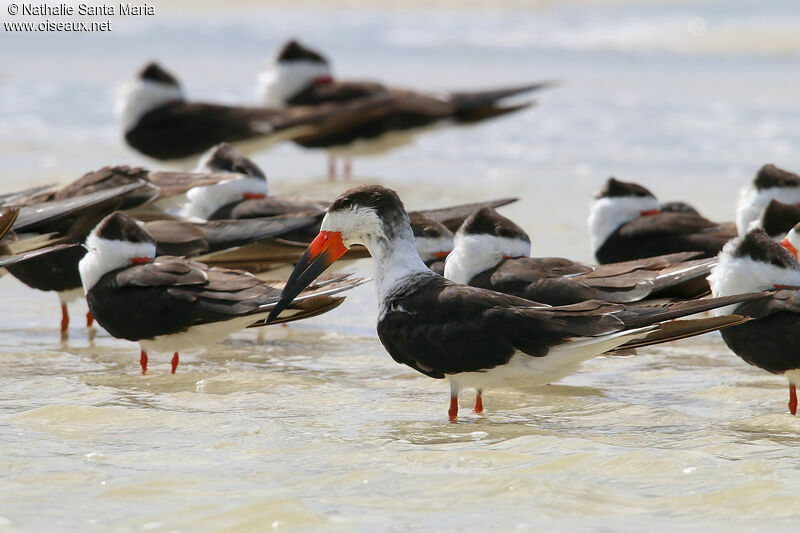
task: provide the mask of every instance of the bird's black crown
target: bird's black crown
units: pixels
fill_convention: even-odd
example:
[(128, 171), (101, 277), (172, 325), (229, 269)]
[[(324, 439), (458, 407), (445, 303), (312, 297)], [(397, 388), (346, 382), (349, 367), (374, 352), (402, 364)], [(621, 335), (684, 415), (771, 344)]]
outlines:
[(151, 62), (142, 69), (139, 74), (140, 79), (178, 86), (179, 84), (178, 80), (172, 75), (155, 62)]
[(778, 187), (781, 188), (800, 187), (800, 176), (780, 168), (772, 164), (766, 164), (760, 168), (754, 180), (754, 186), (759, 190)]
[(464, 234), (487, 235), (516, 239), (520, 239), (526, 242), (530, 243), (530, 238), (524, 230), (518, 225), (509, 219), (501, 215), (493, 207), (483, 207), (472, 214), (463, 223), (458, 232)]
[(446, 226), (419, 213), (413, 213), (409, 215), (412, 229), (415, 237), (419, 237), (438, 238), (447, 236), (452, 237), (452, 233)]
[(240, 153), (231, 145), (223, 142), (214, 147), (209, 156), (207, 164), (210, 168), (221, 171), (238, 173), (254, 177), (265, 179), (266, 177), (262, 169), (251, 160)]
[(321, 54), (302, 45), (297, 40), (288, 41), (279, 52), (277, 58), (277, 62), (281, 63), (297, 61), (305, 61), (327, 65), (328, 63), (327, 59)]
[(94, 231), (101, 239), (139, 243), (156, 243), (151, 235), (136, 223), (136, 221), (128, 215), (120, 211), (116, 211), (105, 218), (99, 223)]
[(606, 183), (604, 188), (597, 194), (597, 198), (616, 197), (655, 197), (649, 190), (642, 186), (631, 182), (626, 182), (618, 180), (614, 177), (610, 177)]
[(733, 254), (736, 257), (749, 258), (756, 261), (771, 264), (783, 268), (794, 270), (800, 270), (800, 265), (794, 255), (768, 236), (766, 232), (759, 227), (748, 232), (740, 241), (736, 247)]

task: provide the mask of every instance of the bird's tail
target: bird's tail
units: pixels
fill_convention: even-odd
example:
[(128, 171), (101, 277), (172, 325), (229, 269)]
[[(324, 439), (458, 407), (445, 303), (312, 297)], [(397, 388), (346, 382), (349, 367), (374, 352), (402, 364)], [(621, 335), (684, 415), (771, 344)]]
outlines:
[(553, 86), (556, 82), (546, 81), (537, 83), (484, 91), (466, 92), (456, 92), (450, 94), (450, 100), (456, 108), (455, 117), (459, 122), (476, 122), (499, 116), (529, 107), (535, 103), (531, 101), (507, 106), (500, 105), (500, 100), (536, 91)]

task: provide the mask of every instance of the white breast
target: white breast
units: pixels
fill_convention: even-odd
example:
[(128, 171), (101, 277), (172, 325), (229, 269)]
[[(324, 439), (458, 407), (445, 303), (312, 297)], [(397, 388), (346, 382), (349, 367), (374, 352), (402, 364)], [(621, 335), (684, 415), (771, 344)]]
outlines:
[(622, 225), (638, 218), (642, 212), (660, 209), (658, 202), (653, 196), (636, 197), (609, 197), (601, 198), (592, 202), (588, 222), (592, 249), (595, 253), (615, 231)]
[(318, 62), (300, 61), (296, 61), (289, 63), (278, 63), (259, 74), (257, 84), (257, 96), (264, 106), (276, 108), (285, 107), (288, 100), (307, 87), (318, 78), (331, 76), (331, 70), (329, 66)]
[(444, 276), (449, 279), (458, 283), (467, 284), (474, 276), (499, 264), (505, 256), (510, 257), (530, 257), (531, 243), (521, 239), (482, 234), (474, 234), (466, 235), (457, 233), (454, 239), (454, 249), (447, 257), (445, 265)]
[(183, 100), (182, 90), (177, 86), (137, 78), (129, 81), (119, 88), (116, 98), (115, 107), (115, 112), (122, 124), (125, 132), (129, 131), (134, 128), (145, 114), (167, 103)]

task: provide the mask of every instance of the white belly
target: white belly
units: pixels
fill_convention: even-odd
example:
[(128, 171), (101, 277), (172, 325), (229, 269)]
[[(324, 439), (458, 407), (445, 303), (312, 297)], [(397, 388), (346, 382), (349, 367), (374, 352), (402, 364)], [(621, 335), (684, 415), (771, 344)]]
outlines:
[(604, 336), (566, 343), (555, 347), (544, 357), (534, 357), (521, 352), (515, 353), (507, 364), (482, 372), (468, 372), (448, 375), (448, 378), (457, 389), (476, 389), (485, 390), (489, 388), (523, 388), (548, 384), (563, 378), (575, 372), (583, 362), (617, 347), (631, 340), (643, 337), (658, 326), (650, 326), (643, 328)]

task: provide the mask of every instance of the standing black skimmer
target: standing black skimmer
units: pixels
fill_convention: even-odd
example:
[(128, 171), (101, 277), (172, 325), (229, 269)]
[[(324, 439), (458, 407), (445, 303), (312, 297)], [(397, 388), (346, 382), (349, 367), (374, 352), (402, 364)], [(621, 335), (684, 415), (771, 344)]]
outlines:
[(454, 243), (453, 233), (443, 224), (418, 213), (411, 212), (409, 217), (417, 251), (426, 266), (439, 275), (444, 274), (445, 259), (453, 249)]
[[(378, 336), (393, 359), (433, 378), (448, 378), (451, 385), (450, 420), (457, 418), (459, 390), (470, 387), (477, 390), (475, 412), (483, 411), (481, 392), (488, 387), (521, 384), (528, 386), (550, 383), (574, 372), (581, 362), (601, 354), (684, 337), (741, 322), (742, 317), (725, 317), (723, 322), (712, 322), (718, 318), (695, 321), (667, 321), (731, 303), (728, 299), (691, 301), (673, 305), (637, 308), (593, 300), (570, 306), (553, 307), (493, 291), (454, 283), (430, 271), (417, 253), (408, 215), (396, 193), (385, 187), (370, 185), (349, 189), (332, 204), (322, 223), (320, 234), (311, 244), (287, 281), (280, 301), (270, 314), (273, 319), (308, 285), (353, 245), (365, 245), (373, 259), (379, 305)], [(761, 294), (728, 297), (736, 301), (760, 298)]]
[(122, 122), (125, 139), (130, 146), (145, 155), (160, 160), (176, 160), (195, 156), (221, 142), (236, 142), (240, 149), (250, 152), (262, 149), (278, 142), (301, 136), (313, 140), (316, 135), (329, 135), (343, 127), (349, 127), (371, 117), (373, 112), (377, 113), (381, 110), (375, 107), (379, 99), (315, 106), (305, 106), (288, 109), (274, 109), (192, 102), (187, 102), (176, 78), (155, 63), (150, 63), (142, 69), (138, 75), (123, 86), (118, 94), (116, 110)]
[(700, 254), (689, 252), (603, 265), (592, 265), (561, 258), (530, 258), (530, 238), (522, 228), (488, 206), (477, 211), (467, 219), (455, 235), (453, 252), (447, 257), (443, 276), (455, 282), (493, 290), (552, 305), (565, 305), (596, 299), (619, 303), (632, 303), (648, 298), (672, 296), (691, 298), (705, 295), (709, 291), (705, 278), (716, 263), (716, 259), (688, 260)]
[(739, 235), (743, 235), (750, 229), (757, 226), (757, 222), (770, 201), (774, 199), (787, 204), (800, 205), (800, 176), (777, 167), (771, 164), (766, 164), (760, 168), (751, 184), (741, 189), (737, 207), (736, 224)]
[[(208, 267), (203, 264), (171, 256), (156, 257), (156, 244), (152, 237), (125, 213), (115, 212), (103, 219), (85, 241), (88, 252), (78, 266), (90, 309), (96, 319), (112, 336), (138, 342), (141, 347), (141, 372), (146, 373), (149, 351), (173, 353), (172, 374), (177, 369), (180, 351), (216, 342), (241, 329), (262, 323), (278, 302), (281, 291), (246, 272)], [(338, 306), (343, 299), (330, 296), (364, 283), (359, 279), (347, 279), (346, 275), (319, 284), (303, 294), (296, 305), (277, 318), (280, 323), (318, 315)]]
[(380, 96), (385, 98), (379, 115), (372, 120), (325, 135), (296, 139), (297, 143), (305, 147), (326, 149), (330, 155), (329, 177), (335, 180), (336, 173), (335, 156), (345, 156), (344, 177), (351, 176), (351, 157), (378, 154), (409, 143), (421, 129), (447, 123), (470, 124), (530, 107), (532, 101), (519, 104), (502, 105), (501, 100), (551, 86), (552, 82), (543, 82), (500, 89), (470, 92), (455, 92), (438, 95), (387, 87), (379, 83), (355, 81), (334, 81), (328, 60), (321, 54), (292, 40), (281, 48), (271, 66), (260, 74), (258, 80), (258, 92), (264, 105), (273, 108), (281, 108), (358, 101), (365, 98)]
[(704, 257), (714, 257), (728, 240), (737, 234), (732, 224), (721, 224), (713, 222), (699, 215), (680, 211), (662, 212), (655, 196), (648, 190), (638, 184), (620, 181), (612, 177), (607, 182), (604, 189), (598, 193), (592, 203), (588, 223), (595, 257), (600, 264), (633, 260), (678, 252), (697, 251)]
[(720, 255), (720, 262), (708, 278), (714, 296), (723, 296), (741, 291), (778, 289), (771, 297), (757, 302), (742, 303), (729, 309), (735, 313), (751, 316), (754, 320), (722, 332), (722, 337), (729, 348), (746, 362), (772, 373), (786, 376), (789, 382), (789, 409), (794, 416), (797, 411), (796, 385), (800, 382), (800, 344), (795, 340), (794, 329), (800, 326), (800, 264), (797, 259), (796, 250), (788, 238), (783, 247), (758, 227), (727, 243)]

